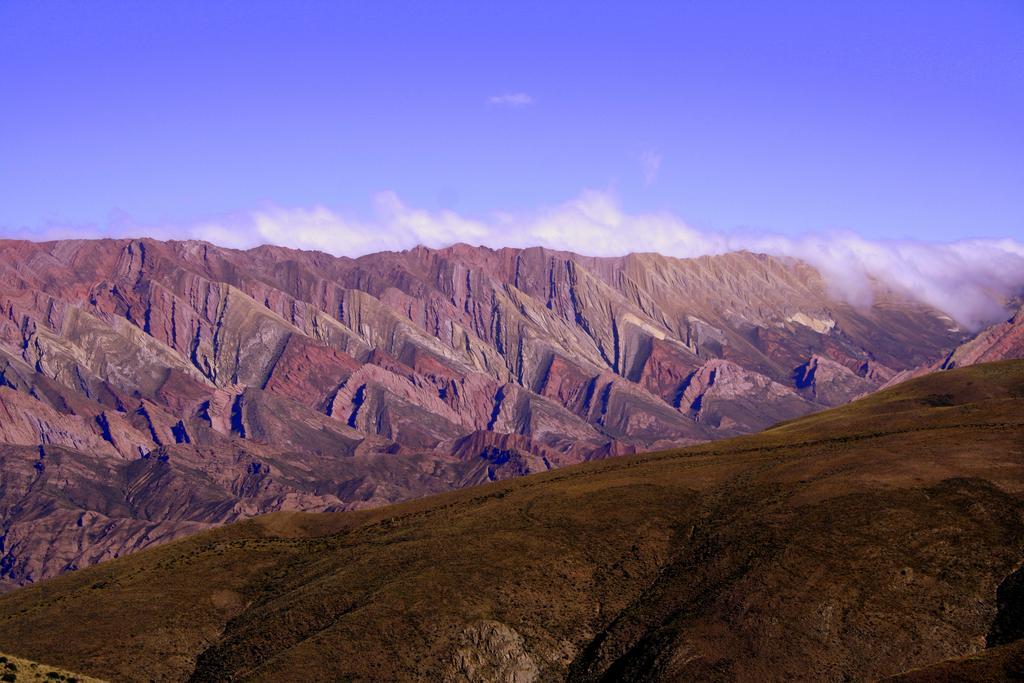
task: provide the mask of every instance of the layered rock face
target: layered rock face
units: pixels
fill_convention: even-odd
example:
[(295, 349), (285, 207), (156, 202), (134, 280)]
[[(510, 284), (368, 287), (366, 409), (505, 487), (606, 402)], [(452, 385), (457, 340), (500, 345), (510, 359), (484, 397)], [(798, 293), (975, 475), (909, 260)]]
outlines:
[(990, 326), (956, 347), (941, 359), (900, 372), (886, 381), (882, 388), (887, 388), (903, 382), (935, 372), (983, 363), (1024, 358), (1024, 305), (1021, 305), (1012, 317), (1004, 322)]
[(821, 275), (804, 263), (747, 253), (683, 260), (645, 254), (599, 259), (537, 249), (423, 248), (351, 259), (273, 247), (236, 251), (198, 242), (103, 240), (40, 243), (0, 241), (0, 585), (8, 588), (240, 517), (281, 509), (336, 510), (370, 506), (602, 457), (692, 443), (751, 431), (837, 403), (878, 387), (900, 372), (945, 356), (963, 337), (940, 312), (880, 289), (870, 310), (857, 309), (830, 296)]

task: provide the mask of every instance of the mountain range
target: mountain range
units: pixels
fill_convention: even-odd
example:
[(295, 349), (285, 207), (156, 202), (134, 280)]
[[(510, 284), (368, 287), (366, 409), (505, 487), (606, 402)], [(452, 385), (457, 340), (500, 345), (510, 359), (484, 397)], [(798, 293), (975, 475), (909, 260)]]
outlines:
[(592, 460), (734, 437), (837, 405), (926, 372), (1024, 355), (1024, 314), (972, 337), (946, 315), (876, 281), (871, 306), (855, 306), (834, 295), (823, 275), (802, 261), (743, 252), (687, 260), (639, 253), (619, 258), (593, 258), (541, 249), (419, 248), (352, 259), (267, 246), (241, 252), (206, 243), (145, 240), (0, 241), (0, 589), (10, 589), (216, 526), (276, 510), (336, 511), (368, 508)]
[(1020, 680), (1024, 666), (1024, 361), (1003, 361), (929, 374), (845, 405), (784, 423), (759, 434), (651, 454), (606, 459), (368, 510), (321, 514), (278, 512), (221, 527), (0, 595), (0, 650), (110, 680), (271, 681), (287, 680), (592, 681), (880, 680), (933, 681)]

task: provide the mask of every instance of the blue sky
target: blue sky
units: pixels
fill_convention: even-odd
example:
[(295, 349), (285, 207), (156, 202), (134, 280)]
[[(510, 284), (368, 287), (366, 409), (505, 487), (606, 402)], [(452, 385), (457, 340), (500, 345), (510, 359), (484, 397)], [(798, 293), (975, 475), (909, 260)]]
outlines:
[(263, 207), (325, 207), (355, 218), (375, 215), (382, 192), (393, 193), (404, 206), (473, 218), (559, 206), (590, 189), (609, 194), (627, 214), (668, 212), (701, 231), (762, 231), (787, 235), (848, 229), (868, 238), (948, 240), (1024, 235), (1024, 1), (558, 3), (232, 2), (36, 2), (5, 0), (0, 9), (0, 234), (33, 234), (57, 225), (90, 234), (118, 227), (188, 225)]

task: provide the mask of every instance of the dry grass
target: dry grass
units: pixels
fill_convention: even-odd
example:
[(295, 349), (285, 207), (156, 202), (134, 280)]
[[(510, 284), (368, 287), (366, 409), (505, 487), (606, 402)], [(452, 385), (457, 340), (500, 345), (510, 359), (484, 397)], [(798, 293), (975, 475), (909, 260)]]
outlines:
[(24, 683), (41, 682), (64, 683), (104, 683), (99, 679), (82, 675), (29, 660), (7, 655), (0, 654), (0, 681), (7, 683)]

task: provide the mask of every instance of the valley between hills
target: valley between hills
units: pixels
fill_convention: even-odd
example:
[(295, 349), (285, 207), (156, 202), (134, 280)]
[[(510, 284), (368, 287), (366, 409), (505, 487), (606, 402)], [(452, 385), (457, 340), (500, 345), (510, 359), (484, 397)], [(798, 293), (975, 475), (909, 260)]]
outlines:
[(1024, 673), (1021, 573), (1024, 543), (1024, 361), (1003, 361), (930, 374), (834, 409), (781, 424), (761, 433), (687, 448), (588, 463), (370, 510), (334, 513), (278, 512), (205, 532), (0, 595), (0, 649), (110, 680), (834, 680), (996, 680)]

